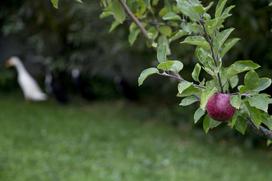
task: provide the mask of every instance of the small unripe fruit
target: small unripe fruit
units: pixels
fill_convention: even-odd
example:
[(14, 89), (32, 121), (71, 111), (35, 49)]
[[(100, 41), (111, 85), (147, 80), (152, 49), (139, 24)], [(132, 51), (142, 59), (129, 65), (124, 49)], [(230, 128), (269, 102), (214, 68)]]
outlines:
[(214, 95), (210, 97), (206, 106), (206, 110), (207, 110), (209, 116), (215, 120), (222, 122), (227, 121), (231, 119), (235, 112), (235, 108), (230, 104), (230, 96), (229, 94), (219, 93), (215, 93)]

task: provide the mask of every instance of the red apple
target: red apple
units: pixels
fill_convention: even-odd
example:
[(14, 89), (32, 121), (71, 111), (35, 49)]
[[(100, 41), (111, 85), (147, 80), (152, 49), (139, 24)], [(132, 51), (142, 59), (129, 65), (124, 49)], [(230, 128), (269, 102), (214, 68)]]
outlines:
[(209, 116), (215, 120), (222, 122), (227, 121), (231, 119), (235, 112), (235, 108), (230, 104), (230, 96), (229, 94), (221, 93), (215, 93), (214, 95), (210, 97), (206, 106), (206, 110), (207, 110)]

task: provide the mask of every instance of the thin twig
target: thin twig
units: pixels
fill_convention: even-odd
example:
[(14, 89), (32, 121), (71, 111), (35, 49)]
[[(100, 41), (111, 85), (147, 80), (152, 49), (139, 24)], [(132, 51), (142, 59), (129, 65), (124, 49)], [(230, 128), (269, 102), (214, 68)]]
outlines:
[[(202, 19), (199, 22), (200, 26), (201, 25), (204, 32), (204, 37), (208, 43), (209, 44), (212, 56), (215, 66), (218, 67), (218, 61), (219, 63), (218, 56), (215, 55), (213, 44), (213, 40), (212, 39), (209, 35), (207, 31), (204, 23)], [(219, 85), (222, 93), (223, 92), (224, 92), (223, 86), (220, 74), (218, 71), (217, 75), (217, 79), (218, 77)]]
[(183, 81), (184, 81), (184, 79), (175, 75), (169, 74), (165, 72), (161, 73), (157, 73), (160, 75), (168, 77), (175, 79), (180, 82)]
[[(166, 72), (162, 72), (164, 73), (158, 73), (158, 74), (163, 76), (172, 78), (178, 80), (179, 82), (186, 81), (186, 80), (182, 78), (179, 74), (175, 73), (176, 74), (170, 74)], [(192, 84), (194, 87), (202, 89), (205, 89), (205, 87), (200, 85), (194, 84)]]
[(149, 39), (148, 33), (147, 31), (142, 24), (138, 19), (133, 13), (128, 6), (124, 1), (125, 0), (119, 0), (120, 3), (129, 17), (132, 19), (139, 28), (143, 35), (148, 39)]
[(268, 139), (272, 140), (272, 131), (268, 129), (263, 126), (259, 126), (258, 128), (254, 125), (251, 119), (247, 119), (247, 122), (250, 127), (259, 135), (266, 137)]

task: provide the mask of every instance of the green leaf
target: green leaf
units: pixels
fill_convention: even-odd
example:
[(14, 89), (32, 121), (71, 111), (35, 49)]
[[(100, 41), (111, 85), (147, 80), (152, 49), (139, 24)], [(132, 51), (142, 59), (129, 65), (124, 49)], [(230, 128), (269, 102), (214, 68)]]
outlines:
[(149, 69), (145, 69), (144, 72), (143, 70), (138, 79), (138, 85), (141, 86), (147, 77), (151, 75), (159, 73), (158, 69), (154, 68), (147, 68)]
[(237, 42), (241, 39), (237, 38), (235, 38), (227, 40), (225, 44), (223, 46), (221, 53), (221, 57), (225, 57), (224, 56)]
[(231, 7), (227, 7), (220, 16), (213, 18), (215, 19), (210, 19), (206, 20), (207, 30), (210, 35), (214, 34), (215, 33), (223, 27), (224, 27), (223, 22), (224, 24), (225, 19), (229, 17), (230, 16), (232, 15), (229, 12), (236, 6), (229, 6)]
[[(137, 10), (136, 8), (134, 13), (136, 17), (140, 18), (146, 15), (145, 14), (145, 13), (148, 7), (147, 2), (144, 1), (146, 0), (137, 0)], [(131, 4), (133, 5), (130, 7), (134, 9), (135, 5)], [(125, 1), (128, 3), (131, 1)], [(121, 0), (117, 0), (119, 1)]]
[(186, 16), (187, 16), (193, 21), (199, 21), (201, 16), (202, 16), (205, 11), (205, 8), (201, 5), (200, 1), (196, 0), (177, 0), (177, 6), (180, 11)]
[(193, 95), (193, 96), (197, 96), (199, 97), (201, 93), (200, 89), (195, 87), (191, 82), (191, 85), (185, 89), (180, 93), (177, 94), (178, 97), (185, 97)]
[(123, 23), (126, 17), (126, 14), (119, 1), (117, 0), (112, 0), (112, 4), (111, 9), (114, 17), (116, 21), (117, 21), (121, 24)]
[(190, 36), (186, 38), (185, 39), (183, 42), (180, 43), (185, 44), (195, 45), (201, 47), (205, 49), (208, 49), (209, 48), (209, 44), (208, 43), (205, 39), (204, 37), (200, 36)]
[(215, 17), (220, 17), (222, 14), (224, 8), (226, 4), (227, 0), (219, 0), (219, 1), (216, 7)]
[(231, 16), (230, 12), (235, 6), (236, 5), (232, 5), (226, 8), (225, 9), (222, 14), (220, 18), (224, 19), (224, 20), (230, 16)]
[(170, 55), (170, 50), (168, 41), (166, 37), (164, 36), (160, 36), (158, 40), (157, 56), (157, 58), (160, 63), (166, 61), (167, 59), (167, 55)]
[(235, 128), (237, 131), (244, 135), (246, 131), (248, 125), (246, 119), (245, 119), (240, 116), (239, 116), (236, 121)]
[(163, 7), (159, 12), (159, 16), (162, 17), (168, 13), (170, 9), (166, 6), (167, 7)]
[(240, 93), (246, 93), (248, 91), (246, 87), (244, 85), (240, 85), (239, 87), (238, 85), (238, 89)]
[(229, 124), (232, 129), (236, 124), (238, 118), (238, 114), (236, 111), (235, 113), (231, 119), (230, 122), (230, 124)]
[(201, 32), (201, 28), (200, 25), (194, 22), (182, 22), (181, 25), (182, 31), (183, 29), (186, 33), (191, 34), (199, 34)]
[(258, 88), (255, 89), (255, 91), (259, 92), (264, 90), (268, 88), (271, 84), (271, 79), (267, 78), (260, 78)]
[(137, 38), (140, 32), (139, 28), (137, 27), (135, 23), (132, 23), (129, 28), (130, 33), (129, 36), (129, 41), (130, 45), (133, 45)]
[(251, 117), (252, 121), (257, 128), (259, 127), (263, 120), (262, 114), (261, 113), (258, 109), (252, 108), (250, 109), (251, 115)]
[(235, 96), (231, 96), (231, 101), (230, 102), (233, 107), (237, 109), (241, 109), (240, 108), (242, 101), (240, 96), (238, 95), (233, 95)]
[(218, 126), (219, 124), (220, 126), (220, 122), (214, 120), (207, 115), (206, 115), (203, 121), (203, 128), (206, 134), (207, 134), (209, 130)]
[(234, 88), (238, 85), (239, 81), (239, 77), (236, 75), (234, 76), (229, 79), (231, 87), (232, 88)]
[(255, 126), (258, 128), (262, 122), (263, 121), (266, 119), (264, 112), (263, 112), (260, 110), (254, 107), (249, 106), (251, 105), (246, 104), (247, 108), (249, 112), (250, 117)]
[(208, 33), (208, 34), (212, 35), (213, 34), (216, 32), (216, 34), (221, 27), (224, 20), (225, 19), (219, 18), (213, 18), (215, 19), (210, 19), (206, 20), (205, 25), (206, 25), (206, 29)]
[(183, 68), (183, 63), (179, 61), (175, 60), (168, 60), (170, 61), (166, 61), (161, 63), (156, 67), (159, 69), (165, 71), (172, 71), (176, 73), (180, 72)]
[(194, 116), (194, 122), (195, 124), (199, 121), (202, 116), (204, 116), (205, 112), (206, 111), (200, 108), (199, 108), (195, 111)]
[(109, 11), (104, 10), (100, 15), (99, 17), (102, 19), (112, 15), (113, 14)]
[(234, 29), (235, 28), (231, 28), (227, 29), (221, 32), (217, 35), (218, 47), (222, 47), (222, 46), (228, 38)]
[(191, 82), (183, 81), (179, 83), (178, 86), (178, 90), (179, 94), (181, 94), (193, 84)]
[(209, 98), (216, 92), (217, 92), (217, 88), (215, 87), (211, 88), (208, 88), (202, 91), (200, 99), (200, 108), (204, 110), (205, 110), (206, 106), (207, 103)]
[(198, 47), (199, 48), (196, 48), (195, 52), (195, 56), (196, 56), (198, 60), (203, 66), (202, 68), (209, 74), (213, 76), (214, 74), (213, 68), (214, 70), (213, 61), (211, 54), (207, 51), (202, 48)]
[(181, 20), (180, 16), (173, 12), (169, 12), (161, 18), (164, 20)]
[(194, 80), (199, 82), (199, 76), (201, 69), (201, 68), (200, 64), (197, 63), (194, 68), (193, 72), (192, 73), (192, 77)]
[(271, 102), (271, 100), (267, 94), (259, 94), (255, 95), (251, 97), (248, 98), (248, 101), (251, 107), (254, 107), (263, 111), (266, 112), (268, 111), (268, 106)]
[(259, 79), (260, 81), (258, 74), (253, 70), (250, 71), (246, 73), (248, 74), (245, 75), (244, 82), (246, 90), (253, 90), (257, 88), (258, 88), (259, 84)]
[(203, 15), (205, 13), (205, 9), (200, 3), (199, 5), (195, 5), (193, 8), (193, 10), (199, 14), (199, 15)]
[(185, 97), (184, 100), (183, 98), (180, 104), (178, 105), (183, 106), (187, 106), (192, 104), (198, 101), (198, 98), (195, 96), (187, 96), (189, 97)]
[(203, 121), (203, 128), (206, 134), (207, 132), (208, 134), (209, 128), (210, 130), (209, 124), (210, 126), (210, 118), (206, 115)]
[(213, 80), (206, 81), (206, 87), (207, 87), (211, 89), (213, 87), (219, 86), (218, 85), (218, 81), (215, 79), (211, 79)]
[(109, 32), (111, 32), (117, 28), (115, 27), (117, 27), (121, 24), (119, 22), (115, 20), (114, 22), (113, 20), (113, 24), (112, 22)]
[(250, 70), (254, 70), (260, 67), (259, 65), (250, 60), (240, 60), (233, 63), (233, 64), (226, 69), (227, 73), (228, 78), (229, 77), (233, 77), (233, 76), (243, 72), (245, 72)]
[(58, 9), (58, 6), (59, 0), (51, 0), (51, 2), (54, 8)]
[(151, 39), (155, 40), (157, 37), (159, 33), (155, 27), (150, 27), (148, 30), (148, 37)]
[(179, 39), (184, 36), (188, 34), (188, 33), (183, 30), (180, 30), (172, 36), (169, 40), (171, 42), (175, 41), (175, 40)]
[(163, 35), (168, 37), (171, 36), (172, 32), (172, 30), (170, 26), (160, 26), (159, 28), (159, 32)]
[(272, 116), (271, 116), (267, 114), (266, 118), (263, 122), (271, 131), (272, 129)]
[(206, 12), (207, 11), (213, 6), (214, 2), (210, 2), (208, 6), (205, 7)]

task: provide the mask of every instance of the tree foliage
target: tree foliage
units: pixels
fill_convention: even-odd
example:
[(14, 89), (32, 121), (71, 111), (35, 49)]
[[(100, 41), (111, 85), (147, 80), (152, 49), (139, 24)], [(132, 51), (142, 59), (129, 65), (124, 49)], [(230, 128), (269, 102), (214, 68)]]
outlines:
[[(128, 1), (120, 0), (101, 0), (101, 4), (104, 9), (101, 17), (113, 16), (114, 20), (111, 27), (111, 31), (130, 18), (129, 39), (131, 44), (133, 44), (141, 32), (147, 39), (147, 46), (154, 49), (157, 53), (157, 66), (144, 70), (138, 79), (140, 86), (149, 75), (157, 74), (174, 78), (178, 80), (178, 95), (182, 100), (180, 106), (186, 106), (192, 104), (199, 100), (200, 104), (195, 114), (195, 122), (198, 122), (200, 118), (204, 116), (203, 124), (205, 132), (221, 124), (213, 121), (207, 114), (205, 117), (206, 106), (208, 99), (216, 92), (228, 93), (232, 95), (231, 99), (231, 103), (237, 110), (235, 115), (230, 121), (228, 125), (242, 133), (244, 133), (248, 125), (252, 125), (259, 130), (265, 129), (270, 132), (271, 126), (271, 116), (267, 113), (267, 109), (272, 100), (269, 95), (261, 92), (270, 86), (271, 80), (266, 77), (260, 77), (255, 71), (261, 67), (251, 60), (238, 60), (229, 66), (224, 65), (225, 55), (233, 48), (240, 39), (231, 35), (235, 28), (225, 26), (225, 21), (231, 16), (231, 12), (234, 7), (233, 5), (228, 5), (227, 0), (219, 0), (215, 6), (214, 12), (210, 10), (214, 5), (213, 1), (205, 5), (200, 0), (178, 0), (174, 1), (144, 0)], [(194, 46), (194, 58), (198, 60), (192, 73), (192, 81), (186, 80), (181, 76), (183, 67), (182, 60), (173, 59), (174, 56), (171, 50), (171, 44), (174, 42), (180, 42), (180, 47), (189, 46)], [(243, 83), (239, 78), (244, 74)]]

